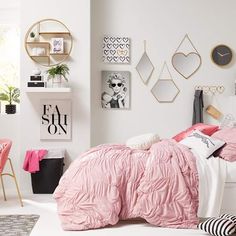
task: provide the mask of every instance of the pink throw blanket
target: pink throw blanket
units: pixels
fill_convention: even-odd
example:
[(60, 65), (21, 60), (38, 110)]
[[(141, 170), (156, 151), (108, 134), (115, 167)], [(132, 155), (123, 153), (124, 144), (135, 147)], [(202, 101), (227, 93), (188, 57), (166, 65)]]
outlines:
[(35, 173), (39, 171), (40, 170), (40, 166), (39, 163), (44, 157), (47, 153), (49, 151), (42, 149), (40, 150), (27, 150), (24, 161), (23, 165), (23, 169), (26, 171), (28, 171), (30, 173)]
[(121, 219), (125, 219), (141, 217), (151, 224), (158, 226), (176, 228), (195, 228), (198, 223), (197, 211), (198, 207), (198, 176), (195, 159), (192, 153), (186, 147), (171, 140), (164, 140), (153, 145), (148, 151), (134, 150), (122, 145), (103, 145), (93, 148), (74, 161), (62, 177), (58, 186), (54, 193), (54, 197), (58, 205), (58, 211), (62, 224), (63, 230), (84, 230), (103, 227), (107, 225), (114, 225)]

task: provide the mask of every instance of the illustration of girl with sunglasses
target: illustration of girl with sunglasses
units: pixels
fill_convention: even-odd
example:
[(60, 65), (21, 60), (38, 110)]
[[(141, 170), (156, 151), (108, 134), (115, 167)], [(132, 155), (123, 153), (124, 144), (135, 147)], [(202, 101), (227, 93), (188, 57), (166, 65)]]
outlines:
[(112, 94), (109, 94), (105, 92), (102, 93), (102, 107), (107, 108), (124, 108), (125, 104), (125, 98), (127, 93), (127, 89), (125, 86), (125, 80), (121, 74), (119, 73), (113, 73), (109, 75), (108, 78), (107, 82), (109, 87), (112, 91)]

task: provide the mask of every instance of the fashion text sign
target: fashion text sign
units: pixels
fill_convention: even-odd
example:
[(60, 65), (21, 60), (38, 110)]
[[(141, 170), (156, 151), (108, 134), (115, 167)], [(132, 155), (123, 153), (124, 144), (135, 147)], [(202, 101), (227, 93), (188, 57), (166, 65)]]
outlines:
[(71, 137), (71, 101), (69, 100), (41, 100), (41, 119), (40, 138), (43, 139), (70, 139)]

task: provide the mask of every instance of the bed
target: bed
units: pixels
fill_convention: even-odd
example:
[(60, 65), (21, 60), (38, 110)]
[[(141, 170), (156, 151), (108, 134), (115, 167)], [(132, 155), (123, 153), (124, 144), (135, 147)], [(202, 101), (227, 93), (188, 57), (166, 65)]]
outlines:
[(226, 162), (226, 178), (224, 191), (222, 205), (221, 211), (222, 213), (226, 212), (228, 213), (235, 214), (236, 216), (236, 205), (234, 204), (236, 197), (236, 162)]
[(222, 205), (225, 184), (227, 177), (226, 161), (223, 160), (217, 157), (212, 156), (207, 159), (201, 156), (192, 150), (196, 159), (197, 166), (199, 177), (199, 200), (198, 217), (204, 218), (217, 216), (220, 214)]
[(227, 172), (226, 183), (236, 183), (236, 162), (226, 162), (226, 170)]
[[(76, 159), (62, 177), (58, 186), (54, 193), (54, 197), (57, 202), (59, 216), (64, 230), (84, 230), (103, 227), (107, 225), (115, 225), (119, 220), (141, 217), (149, 223), (158, 226), (176, 228), (196, 228), (198, 223), (198, 217), (219, 216), (224, 195), (224, 190), (228, 182), (236, 181), (236, 174), (234, 174), (236, 163), (228, 163), (221, 158), (217, 158), (208, 154), (211, 148), (211, 154), (226, 143), (222, 140), (215, 139), (195, 129), (185, 138), (179, 143), (173, 139), (165, 140), (152, 144), (148, 150), (135, 150), (123, 145), (103, 145), (93, 148)], [(201, 145), (207, 145), (207, 149), (202, 150)], [(198, 147), (195, 149), (191, 147), (192, 143)]]

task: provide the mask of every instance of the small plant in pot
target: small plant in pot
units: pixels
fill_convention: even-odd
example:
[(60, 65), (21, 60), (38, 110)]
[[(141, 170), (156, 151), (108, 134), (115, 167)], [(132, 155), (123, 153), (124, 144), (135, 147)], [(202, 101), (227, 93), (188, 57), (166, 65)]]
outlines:
[(16, 104), (12, 104), (15, 103), (20, 103), (20, 98), (19, 100), (20, 94), (20, 89), (13, 86), (6, 85), (5, 88), (1, 88), (0, 99), (1, 101), (5, 101), (9, 103), (5, 105), (5, 112), (8, 114), (15, 114), (16, 112)]
[(64, 78), (68, 83), (68, 80), (66, 76), (69, 75), (69, 67), (65, 64), (61, 64), (54, 66), (47, 70), (48, 78), (48, 80), (52, 79), (52, 87), (62, 87), (62, 78)]
[(36, 35), (33, 31), (29, 33), (31, 34), (29, 35), (30, 37), (29, 38), (31, 42), (35, 41), (36, 37)]

